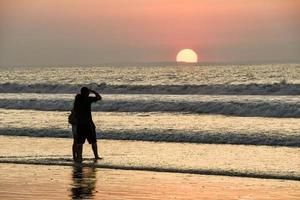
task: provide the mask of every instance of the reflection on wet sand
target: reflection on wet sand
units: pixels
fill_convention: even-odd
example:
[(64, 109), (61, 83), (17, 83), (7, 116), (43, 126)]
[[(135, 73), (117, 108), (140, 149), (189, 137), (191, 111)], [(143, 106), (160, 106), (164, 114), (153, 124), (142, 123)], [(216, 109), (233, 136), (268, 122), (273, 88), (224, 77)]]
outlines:
[(89, 199), (93, 197), (94, 196), (96, 181), (96, 171), (95, 167), (91, 166), (74, 165), (73, 169), (72, 178), (71, 193), (72, 199)]

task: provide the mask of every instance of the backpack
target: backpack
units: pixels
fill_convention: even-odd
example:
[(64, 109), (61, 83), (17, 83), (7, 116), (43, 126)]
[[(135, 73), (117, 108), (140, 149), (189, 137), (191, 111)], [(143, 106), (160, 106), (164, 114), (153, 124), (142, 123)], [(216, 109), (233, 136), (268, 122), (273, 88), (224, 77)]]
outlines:
[(69, 113), (68, 120), (69, 124), (74, 125), (78, 124), (77, 123), (77, 120), (75, 114), (75, 112), (72, 108), (70, 115)]

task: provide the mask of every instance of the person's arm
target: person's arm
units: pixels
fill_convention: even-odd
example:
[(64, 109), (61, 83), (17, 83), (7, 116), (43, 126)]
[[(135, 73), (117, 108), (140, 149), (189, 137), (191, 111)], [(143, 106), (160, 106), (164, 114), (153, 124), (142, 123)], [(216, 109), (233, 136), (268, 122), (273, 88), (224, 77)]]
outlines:
[(91, 89), (90, 88), (90, 92), (94, 94), (95, 94), (96, 101), (103, 99), (102, 98), (99, 93)]

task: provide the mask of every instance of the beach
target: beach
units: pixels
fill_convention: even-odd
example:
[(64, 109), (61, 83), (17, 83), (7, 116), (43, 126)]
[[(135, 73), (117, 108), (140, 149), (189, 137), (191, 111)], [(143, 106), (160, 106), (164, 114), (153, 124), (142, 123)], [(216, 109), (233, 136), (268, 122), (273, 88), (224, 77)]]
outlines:
[[(298, 148), (283, 148), (283, 149), (264, 147), (258, 152), (248, 147), (230, 145), (220, 148), (203, 145), (196, 147), (192, 145), (185, 145), (179, 146), (171, 143), (161, 144), (150, 142), (111, 141), (107, 140), (99, 141), (100, 155), (104, 158), (95, 163), (92, 158), (92, 153), (89, 145), (84, 146), (85, 159), (82, 165), (75, 165), (71, 158), (70, 148), (72, 139), (46, 138), (17, 137), (1, 136), (0, 141), (1, 162), (0, 167), (0, 199), (31, 199), (35, 198), (48, 199), (66, 199), (75, 198), (112, 199), (239, 199), (300, 199), (300, 181), (288, 180), (300, 176), (299, 166), (300, 164)], [(255, 176), (254, 168), (266, 170), (255, 174), (264, 174), (267, 177), (249, 178)], [(283, 156), (288, 156), (287, 162), (276, 164)], [(232, 153), (236, 148), (240, 148), (239, 153)], [(248, 158), (241, 158), (248, 153)], [(216, 176), (218, 172), (224, 174)], [(294, 173), (293, 177), (287, 176)], [(193, 171), (188, 169), (199, 169)], [(274, 155), (271, 159), (269, 155)]]

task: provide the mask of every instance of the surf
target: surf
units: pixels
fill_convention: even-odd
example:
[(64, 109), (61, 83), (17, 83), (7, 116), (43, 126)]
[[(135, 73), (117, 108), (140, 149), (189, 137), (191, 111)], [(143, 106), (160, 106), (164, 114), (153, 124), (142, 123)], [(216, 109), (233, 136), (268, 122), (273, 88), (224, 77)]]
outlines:
[(78, 164), (73, 162), (71, 158), (60, 157), (54, 158), (37, 158), (25, 159), (20, 157), (15, 159), (5, 158), (0, 158), (0, 163), (13, 164), (39, 165), (50, 166), (48, 165), (61, 166), (76, 166), (97, 168), (104, 169), (130, 170), (141, 171), (159, 172), (170, 173), (194, 174), (203, 175), (226, 176), (233, 177), (257, 178), (264, 179), (272, 179), (287, 180), (300, 181), (300, 176), (289, 174), (280, 174), (270, 173), (255, 171), (241, 171), (233, 170), (211, 169), (203, 169), (199, 168), (189, 169), (182, 168), (162, 167), (147, 166), (129, 165), (119, 165), (115, 164), (103, 163), (101, 161), (95, 162), (91, 159), (84, 159), (83, 163)]
[[(103, 95), (103, 101), (94, 105), (93, 106), (93, 111), (106, 112), (182, 112), (204, 114), (221, 114), (223, 115), (253, 117), (253, 116), (268, 117), (300, 117), (300, 107), (299, 100), (300, 96), (265, 96), (249, 95), (245, 96), (229, 95), (148, 95), (144, 94), (140, 95), (125, 94), (113, 95)], [(74, 95), (66, 94), (55, 94), (15, 93), (8, 93), (0, 98), (0, 108), (11, 109), (21, 109), (47, 111), (69, 111), (73, 108)]]

